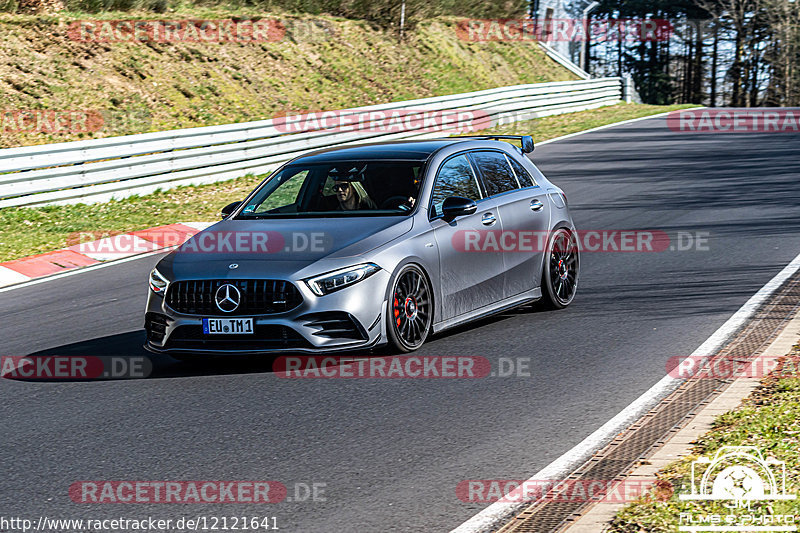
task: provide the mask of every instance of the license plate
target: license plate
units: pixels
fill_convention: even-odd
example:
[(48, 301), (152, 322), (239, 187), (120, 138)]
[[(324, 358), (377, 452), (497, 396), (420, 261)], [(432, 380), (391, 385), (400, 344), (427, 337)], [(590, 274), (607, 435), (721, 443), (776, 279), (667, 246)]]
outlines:
[(253, 318), (204, 318), (202, 321), (204, 334), (210, 335), (223, 334), (254, 334)]

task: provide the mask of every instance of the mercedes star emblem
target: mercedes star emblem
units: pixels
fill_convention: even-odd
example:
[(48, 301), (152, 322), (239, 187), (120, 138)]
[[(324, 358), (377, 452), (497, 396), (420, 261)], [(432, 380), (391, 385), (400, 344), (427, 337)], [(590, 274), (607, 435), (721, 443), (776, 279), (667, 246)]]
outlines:
[(215, 303), (219, 310), (226, 313), (230, 313), (236, 310), (239, 306), (241, 302), (241, 293), (234, 285), (228, 284), (224, 284), (218, 288), (215, 294)]

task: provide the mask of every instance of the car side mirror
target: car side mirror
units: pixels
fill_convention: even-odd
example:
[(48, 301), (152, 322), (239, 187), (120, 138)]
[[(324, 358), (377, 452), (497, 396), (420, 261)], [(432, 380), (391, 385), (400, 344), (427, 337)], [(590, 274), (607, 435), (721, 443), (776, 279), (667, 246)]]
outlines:
[(241, 205), (242, 201), (238, 201), (229, 204), (222, 208), (221, 213), (221, 219), (226, 219)]
[(449, 222), (457, 217), (474, 214), (477, 210), (477, 203), (473, 200), (456, 196), (452, 196), (445, 199), (442, 205), (442, 217), (445, 221)]

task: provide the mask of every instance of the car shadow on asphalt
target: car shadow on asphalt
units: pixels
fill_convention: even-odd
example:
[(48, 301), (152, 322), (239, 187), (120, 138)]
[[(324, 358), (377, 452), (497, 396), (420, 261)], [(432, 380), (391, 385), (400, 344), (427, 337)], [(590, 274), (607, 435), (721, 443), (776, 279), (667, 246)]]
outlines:
[[(78, 382), (174, 378), (275, 372), (274, 364), (279, 355), (255, 354), (251, 355), (191, 356), (191, 360), (178, 360), (165, 354), (155, 354), (144, 349), (145, 330), (137, 330), (44, 349), (25, 356), (13, 357), (3, 362), (0, 374), (4, 378), (20, 381), (39, 382)], [(540, 308), (533, 306), (525, 306), (454, 328), (430, 338), (431, 344), (466, 331), (478, 329), (523, 314), (541, 312)], [(385, 357), (399, 354), (383, 347), (346, 353), (346, 357)], [(305, 354), (283, 353), (282, 356), (309, 356)]]
[[(165, 354), (156, 354), (144, 350), (145, 330), (137, 330), (59, 346), (36, 352), (20, 358), (29, 361), (30, 369), (20, 368), (12, 369), (10, 363), (3, 367), (2, 377), (25, 381), (47, 381), (52, 382), (173, 378), (232, 374), (271, 373), (275, 356), (234, 356), (216, 357), (198, 356), (194, 361), (179, 361)], [(76, 370), (71, 360), (85, 358), (89, 364), (80, 364)], [(62, 376), (56, 375), (58, 364), (62, 364)]]

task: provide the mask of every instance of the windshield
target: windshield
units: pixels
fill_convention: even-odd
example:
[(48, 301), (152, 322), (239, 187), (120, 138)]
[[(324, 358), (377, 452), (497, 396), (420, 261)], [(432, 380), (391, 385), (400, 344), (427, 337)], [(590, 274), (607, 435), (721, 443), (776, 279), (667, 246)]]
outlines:
[(300, 162), (288, 166), (272, 176), (247, 202), (238, 219), (260, 218), (311, 217), (335, 217), (405, 215), (410, 214), (416, 203), (420, 190), (423, 161), (397, 161), (391, 160), (355, 161), (347, 161), (304, 164)]

